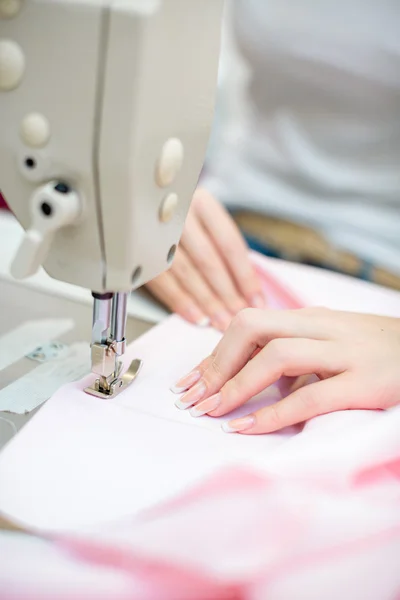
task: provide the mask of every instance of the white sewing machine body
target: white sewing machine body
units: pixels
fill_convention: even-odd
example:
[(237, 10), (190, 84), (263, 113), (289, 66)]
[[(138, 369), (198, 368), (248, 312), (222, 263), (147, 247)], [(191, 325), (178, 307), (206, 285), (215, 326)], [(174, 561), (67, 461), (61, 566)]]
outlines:
[(204, 161), (212, 120), (219, 59), (219, 47), (223, 0), (0, 0), (0, 187), (7, 201), (26, 232), (10, 270), (18, 280), (34, 275), (42, 264), (50, 277), (92, 290), (94, 301), (91, 348), (92, 370), (99, 378), (85, 391), (107, 398), (121, 392), (132, 380), (132, 365), (123, 376), (120, 358), (125, 352), (128, 293), (166, 270), (172, 262), (192, 196)]
[[(96, 291), (127, 291), (153, 278), (168, 267), (181, 234), (186, 214), (203, 164), (212, 117), (217, 75), (222, 6), (222, 0), (28, 0), (21, 2), (14, 0), (0, 8), (0, 171), (0, 188), (25, 230), (36, 230), (14, 270), (20, 276), (32, 274), (43, 256), (43, 266), (52, 277)], [(58, 215), (62, 216), (60, 224), (49, 225)], [(59, 182), (61, 193), (52, 190)]]

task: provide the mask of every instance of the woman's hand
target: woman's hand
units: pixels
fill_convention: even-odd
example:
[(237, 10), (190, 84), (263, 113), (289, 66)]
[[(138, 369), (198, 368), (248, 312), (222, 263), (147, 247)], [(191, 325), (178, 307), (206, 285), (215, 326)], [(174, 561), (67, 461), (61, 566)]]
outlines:
[(221, 330), (225, 330), (235, 314), (245, 307), (251, 306), (260, 308), (264, 307), (264, 301), (259, 280), (251, 263), (245, 242), (232, 219), (220, 203), (204, 190), (197, 190), (194, 196), (179, 246), (171, 269), (146, 285), (150, 292), (171, 310), (177, 313), (190, 322), (202, 325), (210, 324)]
[(400, 403), (400, 319), (333, 311), (328, 309), (313, 308), (291, 311), (269, 311), (246, 309), (236, 316), (213, 353), (175, 386), (174, 392), (188, 391), (176, 402), (179, 408), (191, 407), (192, 416), (204, 415), (223, 416), (241, 405), (283, 376), (317, 375), (319, 380), (294, 391), (281, 401), (240, 419), (224, 423), (224, 431), (251, 434), (270, 433), (328, 412), (350, 409), (385, 409)]

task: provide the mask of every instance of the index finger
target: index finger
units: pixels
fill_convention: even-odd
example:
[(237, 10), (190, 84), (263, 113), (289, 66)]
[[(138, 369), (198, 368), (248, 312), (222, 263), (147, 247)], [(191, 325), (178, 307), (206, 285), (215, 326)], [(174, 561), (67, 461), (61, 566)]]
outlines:
[[(201, 368), (197, 367), (195, 381), (189, 373), (188, 379), (190, 385), (186, 386), (187, 392), (177, 403), (180, 409), (187, 408), (207, 397), (217, 392), (242, 369), (258, 349), (264, 347), (271, 340), (277, 338), (305, 338), (318, 340), (325, 339), (327, 335), (326, 327), (320, 319), (312, 319), (303, 309), (290, 311), (246, 309), (236, 316), (214, 351)], [(179, 386), (183, 392), (182, 384)]]
[(202, 224), (208, 232), (224, 260), (232, 276), (238, 289), (241, 293), (254, 308), (264, 308), (266, 305), (262, 291), (261, 281), (250, 259), (248, 248), (244, 239), (235, 223), (223, 207), (217, 202), (207, 202), (208, 192), (204, 190), (197, 192), (204, 194), (206, 197), (202, 205), (201, 211), (198, 211), (199, 217)]
[(202, 274), (207, 282), (233, 315), (246, 306), (246, 301), (241, 297), (235, 285), (234, 281), (224, 260), (209, 234), (203, 226), (200, 220), (190, 219), (190, 228), (185, 229), (181, 238), (181, 242), (187, 254)]

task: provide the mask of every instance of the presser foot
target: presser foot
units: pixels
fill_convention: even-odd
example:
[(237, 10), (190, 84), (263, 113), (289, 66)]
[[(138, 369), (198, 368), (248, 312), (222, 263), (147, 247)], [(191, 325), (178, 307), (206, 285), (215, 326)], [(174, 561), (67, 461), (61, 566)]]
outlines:
[(127, 370), (121, 376), (122, 367), (122, 363), (118, 361), (116, 372), (108, 377), (100, 376), (100, 378), (96, 379), (93, 385), (83, 389), (86, 393), (99, 398), (106, 399), (114, 398), (128, 387), (135, 379), (139, 373), (142, 366), (142, 361), (139, 359), (134, 359), (131, 363)]

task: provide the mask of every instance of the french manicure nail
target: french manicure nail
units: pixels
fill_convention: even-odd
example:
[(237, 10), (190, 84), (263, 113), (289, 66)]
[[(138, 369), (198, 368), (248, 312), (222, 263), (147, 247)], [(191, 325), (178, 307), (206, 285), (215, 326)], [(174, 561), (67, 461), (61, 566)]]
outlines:
[(195, 385), (187, 392), (180, 398), (175, 401), (175, 406), (181, 410), (184, 410), (190, 407), (194, 404), (202, 400), (206, 392), (206, 384), (202, 381), (200, 381)]
[(221, 394), (217, 393), (196, 405), (192, 407), (189, 411), (192, 417), (199, 417), (204, 415), (217, 409), (221, 403)]
[(254, 308), (258, 308), (260, 309), (265, 308), (265, 302), (264, 297), (260, 294), (255, 294), (251, 299), (251, 306)]
[(210, 324), (210, 319), (205, 315), (203, 311), (202, 311), (196, 307), (188, 307), (182, 314), (184, 319), (197, 326), (204, 327)]
[(176, 394), (180, 394), (186, 391), (196, 383), (198, 382), (201, 377), (201, 373), (197, 370), (193, 370), (178, 381), (175, 385), (170, 388), (171, 391)]
[(197, 321), (196, 324), (199, 327), (204, 327), (204, 328), (209, 326), (210, 324), (210, 320), (208, 317), (204, 317)]
[(222, 423), (221, 427), (224, 432), (229, 433), (241, 432), (246, 430), (254, 426), (255, 422), (255, 416), (248, 416), (227, 422)]

